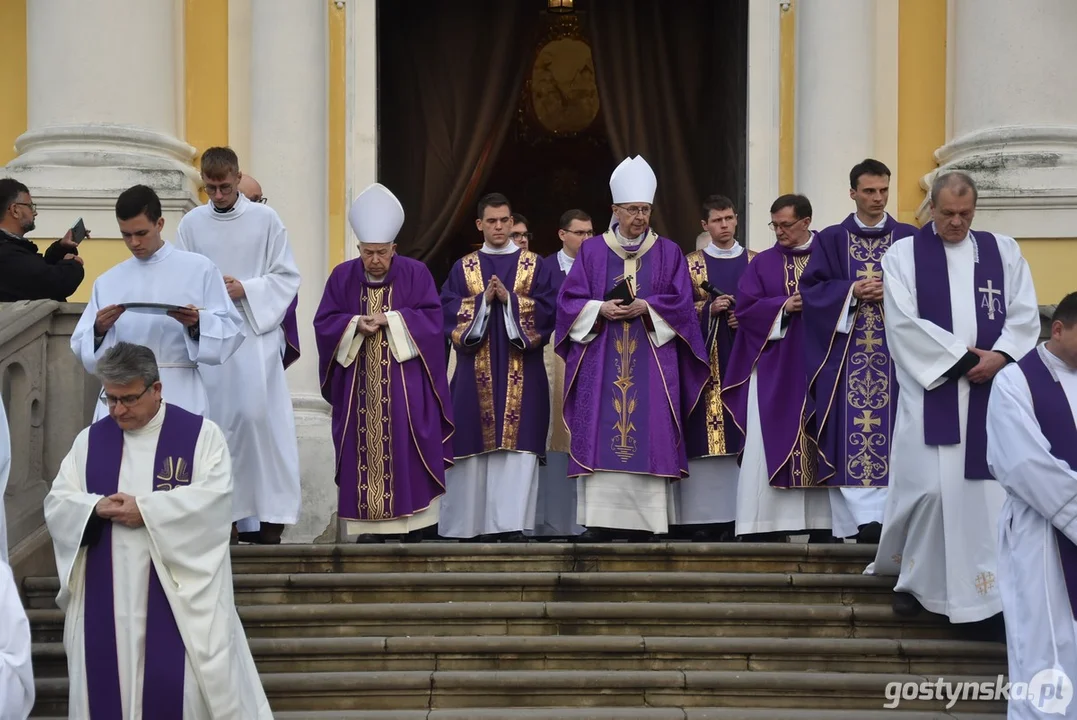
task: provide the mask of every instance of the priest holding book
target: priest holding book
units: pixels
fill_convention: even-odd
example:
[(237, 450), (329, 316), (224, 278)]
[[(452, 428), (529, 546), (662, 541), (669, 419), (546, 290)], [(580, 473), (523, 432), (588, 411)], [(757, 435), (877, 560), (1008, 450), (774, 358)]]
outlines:
[(692, 282), (683, 253), (673, 241), (660, 237), (649, 224), (658, 180), (645, 158), (626, 158), (611, 175), (614, 223), (608, 231), (583, 243), (558, 299), (556, 350), (566, 363), (563, 415), (571, 437), (569, 475), (579, 478), (577, 522), (588, 528), (582, 540), (606, 540), (619, 533), (635, 539), (668, 531), (669, 482), (688, 476), (685, 424), (710, 375), (693, 296)]

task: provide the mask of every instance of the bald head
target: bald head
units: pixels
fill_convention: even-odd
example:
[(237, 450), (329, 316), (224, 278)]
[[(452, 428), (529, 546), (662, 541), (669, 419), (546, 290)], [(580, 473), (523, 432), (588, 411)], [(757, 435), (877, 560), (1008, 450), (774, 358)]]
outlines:
[(249, 199), (250, 201), (259, 203), (263, 201), (263, 192), (261, 187), (257, 180), (250, 175), (244, 174), (241, 178), (238, 186), (239, 192)]
[(974, 206), (978, 198), (978, 191), (972, 178), (966, 173), (959, 171), (951, 171), (936, 176), (931, 186), (930, 199), (932, 205), (938, 204), (940, 193), (946, 189), (956, 197), (962, 197), (971, 192)]

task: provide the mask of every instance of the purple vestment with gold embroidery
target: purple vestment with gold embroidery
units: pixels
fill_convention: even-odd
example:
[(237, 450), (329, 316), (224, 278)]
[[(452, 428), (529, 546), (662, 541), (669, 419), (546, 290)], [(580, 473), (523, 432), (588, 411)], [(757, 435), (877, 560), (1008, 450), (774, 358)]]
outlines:
[[(542, 352), (553, 330), (555, 294), (548, 266), (535, 252), (521, 250), (507, 254), (473, 252), (456, 262), (442, 289), (443, 328), (458, 356), (451, 389), (457, 429), (453, 444), (457, 459), (501, 450), (527, 452), (544, 457), (550, 417), (549, 386)], [(485, 329), (478, 339), (469, 336), (479, 322), (484, 293), (491, 277), (496, 275), (509, 292), (508, 306), (494, 300), (489, 303)], [(508, 337), (511, 326), (515, 339)]]
[[(336, 453), (335, 475), (338, 486), (338, 517), (369, 522), (411, 516), (429, 507), (432, 501), (444, 493), (445, 469), (452, 464), (452, 419), (441, 330), (441, 309), (434, 280), (424, 263), (396, 255), (386, 276), (375, 282), (368, 280), (360, 259), (336, 265), (328, 280), (314, 322), (319, 358), (322, 396), (333, 406), (332, 431)], [(396, 311), (418, 355), (401, 363), (396, 359), (386, 327), (365, 338), (348, 368), (336, 360), (342, 343), (351, 343), (355, 333), (348, 330), (354, 316)]]
[[(738, 320), (738, 328), (729, 364), (728, 383), (722, 390), (722, 397), (740, 431), (744, 432), (748, 413), (749, 384), (755, 371), (761, 429), (770, 485), (774, 487), (809, 487), (817, 484), (817, 448), (813, 439), (805, 432), (806, 408), (806, 379), (803, 363), (804, 320), (802, 312), (783, 315), (783, 305), (797, 291), (800, 278), (815, 246), (815, 241), (806, 249), (794, 249), (776, 245), (757, 254), (742, 276), (737, 291), (735, 314)], [(783, 338), (770, 340), (775, 321), (780, 318), (785, 328)]]
[(692, 284), (684, 256), (676, 244), (649, 231), (641, 239), (641, 245), (623, 248), (631, 262), (639, 262), (635, 275), (635, 291), (676, 334), (659, 348), (653, 341), (643, 316), (629, 321), (608, 322), (600, 317), (595, 326), (598, 335), (588, 343), (574, 342), (568, 333), (590, 301), (601, 301), (625, 274), (626, 261), (608, 243), (614, 242), (613, 231), (584, 241), (558, 298), (557, 353), (567, 362), (563, 414), (571, 435), (569, 476), (587, 475), (597, 471), (662, 476), (675, 479), (687, 476), (685, 424), (710, 374), (693, 300)]
[(849, 332), (838, 332), (847, 321), (847, 304), (851, 287), (857, 280), (881, 278), (881, 260), (893, 241), (916, 234), (918, 229), (887, 216), (884, 226), (877, 228), (862, 228), (851, 214), (840, 224), (827, 228), (817, 235), (808, 265), (800, 282), (805, 328), (805, 367), (807, 372), (809, 399), (819, 451), (819, 481), (833, 487), (884, 487), (888, 485), (890, 444), (897, 408), (898, 383), (885, 336), (883, 302), (856, 302)]

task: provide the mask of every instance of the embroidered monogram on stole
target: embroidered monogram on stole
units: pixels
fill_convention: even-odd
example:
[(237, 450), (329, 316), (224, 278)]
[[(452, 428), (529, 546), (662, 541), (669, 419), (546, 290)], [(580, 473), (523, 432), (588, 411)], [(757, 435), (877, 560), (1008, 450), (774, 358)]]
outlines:
[[(359, 406), (360, 418), (357, 424), (360, 470), (359, 506), (360, 516), (370, 520), (379, 520), (392, 517), (392, 477), (391, 450), (392, 431), (390, 398), (391, 392), (390, 350), (385, 327), (364, 339), (361, 358), (364, 382), (359, 385)], [(364, 286), (361, 298), (361, 306), (366, 308), (367, 314), (387, 311), (391, 306), (391, 288)]]
[(191, 471), (184, 457), (176, 458), (169, 456), (164, 459), (162, 466), (158, 471), (156, 475), (157, 484), (156, 489), (160, 491), (167, 491), (173, 489), (173, 483), (178, 484), (189, 484), (191, 481)]
[[(884, 342), (884, 317), (881, 303), (859, 303), (855, 317), (851, 341), (844, 370), (847, 391), (845, 399), (848, 415), (845, 431), (846, 476), (866, 486), (879, 483), (888, 475), (888, 442), (891, 419), (890, 411), (892, 370), (891, 361)], [(881, 278), (881, 261), (890, 245), (892, 234), (876, 238), (860, 237), (849, 233), (849, 275), (857, 280)]]

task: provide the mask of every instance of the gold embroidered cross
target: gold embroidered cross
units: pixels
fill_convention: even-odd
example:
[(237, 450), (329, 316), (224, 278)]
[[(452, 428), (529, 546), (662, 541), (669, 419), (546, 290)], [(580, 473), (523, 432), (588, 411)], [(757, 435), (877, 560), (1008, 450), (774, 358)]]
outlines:
[(876, 336), (876, 331), (870, 330), (866, 330), (864, 333), (864, 337), (856, 340), (856, 345), (861, 348), (863, 348), (865, 352), (872, 353), (883, 344), (883, 339)]
[(864, 267), (857, 271), (857, 278), (860, 279), (874, 280), (882, 278), (881, 272), (876, 267), (876, 263), (872, 262), (866, 262)]
[(993, 589), (995, 584), (995, 577), (993, 573), (989, 572), (982, 572), (976, 576), (975, 586), (980, 595), (985, 595)]
[(862, 432), (869, 433), (873, 431), (875, 427), (881, 425), (882, 421), (880, 418), (875, 417), (871, 411), (867, 410), (863, 410), (860, 417), (858, 417), (853, 420), (853, 424), (858, 426)]

